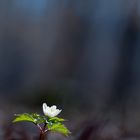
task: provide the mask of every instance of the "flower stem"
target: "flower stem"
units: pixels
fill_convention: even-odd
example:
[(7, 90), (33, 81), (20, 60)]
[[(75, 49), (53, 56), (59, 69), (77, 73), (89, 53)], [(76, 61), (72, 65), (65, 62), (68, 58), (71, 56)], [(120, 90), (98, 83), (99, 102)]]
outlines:
[(41, 132), (42, 130), (42, 129), (40, 125), (38, 123), (37, 126), (38, 127)]
[(40, 133), (39, 140), (45, 140), (45, 136), (46, 136), (44, 132), (41, 131)]
[(46, 134), (47, 130), (48, 131), (46, 128), (47, 123), (45, 123), (43, 128), (40, 129), (40, 133), (39, 140), (45, 140), (47, 135)]

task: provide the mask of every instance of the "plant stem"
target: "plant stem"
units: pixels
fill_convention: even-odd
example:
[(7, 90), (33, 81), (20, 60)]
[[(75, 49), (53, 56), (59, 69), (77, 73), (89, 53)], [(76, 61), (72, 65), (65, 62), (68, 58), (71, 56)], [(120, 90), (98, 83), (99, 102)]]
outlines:
[(42, 129), (40, 125), (38, 123), (37, 126), (38, 127), (41, 132), (42, 130)]
[(45, 123), (43, 128), (40, 129), (40, 133), (39, 140), (45, 140), (46, 136), (46, 132), (48, 131), (46, 128), (47, 123)]
[(44, 132), (41, 131), (40, 133), (39, 140), (45, 140), (45, 136), (46, 136)]

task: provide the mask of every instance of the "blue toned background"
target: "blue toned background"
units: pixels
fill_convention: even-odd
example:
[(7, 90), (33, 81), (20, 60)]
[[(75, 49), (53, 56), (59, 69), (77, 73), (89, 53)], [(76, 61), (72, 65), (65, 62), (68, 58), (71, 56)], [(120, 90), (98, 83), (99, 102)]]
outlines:
[[(64, 0), (25, 0), (21, 1), (17, 0), (1, 0), (0, 3), (0, 109), (4, 117), (8, 113), (11, 115), (17, 112), (21, 113), (27, 110), (34, 111), (40, 109), (44, 101), (50, 105), (55, 104), (64, 110), (63, 115), (77, 123), (75, 123), (70, 126), (73, 130), (78, 129), (78, 122), (79, 124), (90, 118), (98, 118), (100, 121), (109, 120), (109, 125), (108, 122), (106, 128), (110, 136), (121, 136), (122, 129), (139, 135), (140, 127), (139, 115), (140, 105), (140, 30), (140, 4), (139, 0)], [(74, 116), (79, 116), (79, 119)], [(11, 112), (8, 111), (10, 107)], [(109, 130), (114, 130), (113, 132)]]

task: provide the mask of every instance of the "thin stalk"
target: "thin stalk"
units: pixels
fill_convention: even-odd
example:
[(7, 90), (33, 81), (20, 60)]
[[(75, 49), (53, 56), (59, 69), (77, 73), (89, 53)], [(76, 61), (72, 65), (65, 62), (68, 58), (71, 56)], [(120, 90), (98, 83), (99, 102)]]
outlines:
[(41, 131), (40, 133), (39, 140), (45, 140), (45, 136), (46, 136), (44, 132)]
[(47, 137), (46, 133), (48, 130), (46, 128), (47, 123), (45, 123), (43, 128), (40, 129), (40, 133), (39, 140), (43, 140), (47, 139)]
[(38, 123), (37, 126), (38, 127), (41, 132), (42, 130), (42, 128)]

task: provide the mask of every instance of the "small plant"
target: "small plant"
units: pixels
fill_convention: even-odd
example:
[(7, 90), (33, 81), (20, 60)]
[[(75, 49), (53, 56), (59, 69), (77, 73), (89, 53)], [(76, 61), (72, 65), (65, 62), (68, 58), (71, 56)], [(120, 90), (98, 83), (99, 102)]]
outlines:
[(43, 103), (43, 109), (44, 115), (42, 115), (35, 113), (30, 113), (16, 114), (15, 116), (15, 120), (14, 118), (13, 123), (25, 121), (28, 122), (30, 122), (36, 125), (40, 132), (39, 140), (45, 140), (47, 132), (55, 132), (60, 133), (66, 136), (67, 136), (71, 133), (70, 132), (63, 123), (65, 120), (62, 118), (55, 117), (63, 110), (56, 109), (58, 108), (54, 105), (50, 107), (45, 103)]

